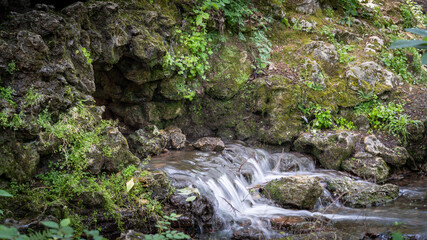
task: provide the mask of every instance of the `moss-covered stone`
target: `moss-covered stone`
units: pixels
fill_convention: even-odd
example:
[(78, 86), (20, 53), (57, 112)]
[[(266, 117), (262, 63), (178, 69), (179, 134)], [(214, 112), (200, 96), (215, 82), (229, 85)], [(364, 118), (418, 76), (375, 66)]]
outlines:
[(23, 182), (29, 180), (36, 172), (37, 166), (39, 162), (40, 158), (36, 147), (34, 143), (22, 143), (15, 139), (13, 140), (15, 141), (6, 143), (0, 146), (0, 175), (12, 180)]
[(383, 182), (388, 177), (389, 173), (389, 168), (386, 163), (383, 159), (379, 157), (375, 157), (369, 153), (361, 152), (357, 152), (353, 157), (347, 159), (342, 162), (342, 167), (343, 169), (352, 173), (364, 179), (370, 180), (376, 182)]
[(244, 50), (238, 48), (235, 43), (229, 41), (221, 50), (218, 55), (218, 57), (215, 57), (211, 64), (212, 68), (212, 71), (209, 77), (208, 88), (208, 94), (215, 98), (227, 100), (232, 98), (237, 92), (242, 84), (245, 84), (248, 79), (252, 71), (248, 53)]
[(293, 176), (283, 178), (269, 182), (264, 188), (262, 194), (268, 198), (273, 200), (280, 205), (284, 207), (295, 207), (299, 209), (313, 209), (318, 199), (322, 195), (323, 191), (318, 178), (314, 177), (304, 176)]

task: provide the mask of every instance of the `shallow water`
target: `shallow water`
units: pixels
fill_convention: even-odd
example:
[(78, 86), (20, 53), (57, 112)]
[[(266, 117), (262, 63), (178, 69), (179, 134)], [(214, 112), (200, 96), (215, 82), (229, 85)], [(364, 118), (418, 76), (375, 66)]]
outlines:
[[(427, 203), (425, 197), (427, 189), (427, 183), (425, 179), (414, 179), (411, 185), (401, 188), (399, 198), (395, 201), (389, 203), (384, 206), (361, 209), (355, 209), (342, 206), (338, 201), (329, 206), (330, 202), (323, 203), (319, 200), (313, 211), (285, 209), (276, 206), (270, 201), (262, 197), (255, 191), (251, 190), (267, 182), (284, 176), (297, 175), (304, 175), (317, 176), (321, 178), (330, 177), (344, 177), (345, 173), (329, 170), (316, 169), (312, 160), (297, 154), (287, 153), (270, 153), (264, 150), (251, 148), (238, 143), (227, 145), (225, 150), (220, 154), (212, 152), (208, 153), (196, 151), (171, 151), (168, 155), (152, 158), (150, 164), (152, 168), (163, 169), (169, 177), (185, 184), (190, 187), (197, 187), (201, 193), (214, 201), (217, 217), (223, 221), (222, 230), (214, 234), (206, 234), (200, 237), (205, 238), (229, 238), (242, 227), (241, 221), (249, 222), (251, 229), (256, 229), (261, 238), (276, 238), (284, 236), (283, 233), (276, 232), (270, 225), (270, 218), (281, 216), (300, 216), (304, 217), (321, 216), (331, 219), (333, 226), (358, 238), (366, 232), (379, 233), (389, 231), (398, 231), (409, 234), (419, 234), (423, 238), (427, 238)], [(330, 194), (325, 190), (324, 195)]]

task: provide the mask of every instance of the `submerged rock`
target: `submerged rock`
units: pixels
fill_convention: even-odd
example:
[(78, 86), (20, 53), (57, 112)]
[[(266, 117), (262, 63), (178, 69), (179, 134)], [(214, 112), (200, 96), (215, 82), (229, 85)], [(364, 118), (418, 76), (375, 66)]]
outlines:
[(342, 161), (348, 158), (353, 154), (355, 147), (356, 140), (358, 139), (359, 135), (351, 132), (341, 131), (343, 132), (332, 133), (328, 132), (320, 133), (304, 133), (294, 142), (295, 150), (301, 152), (311, 154), (317, 158), (318, 158), (323, 167), (330, 169), (340, 170)]
[(380, 157), (376, 157), (368, 153), (362, 152), (358, 152), (351, 158), (347, 159), (342, 162), (342, 168), (347, 171), (348, 171), (364, 179), (369, 180), (381, 182), (385, 180), (389, 174), (389, 168), (384, 160)]
[(215, 151), (219, 152), (223, 150), (225, 147), (224, 143), (220, 138), (212, 137), (204, 137), (202, 138), (197, 140), (193, 145), (196, 149), (204, 151)]
[(326, 179), (327, 183), (327, 189), (333, 193), (335, 197), (339, 197), (341, 202), (346, 206), (351, 207), (357, 207), (359, 208), (382, 205), (397, 198), (399, 193), (399, 187), (395, 185), (391, 184), (379, 185), (372, 183), (364, 181), (354, 181), (348, 178), (344, 178), (342, 179)]
[(289, 177), (285, 177), (278, 180), (274, 180), (268, 183), (264, 188), (263, 195), (273, 200), (280, 205), (284, 207), (294, 207), (300, 209), (313, 209), (318, 199), (321, 195), (323, 191), (322, 187), (318, 178), (314, 177), (306, 176), (293, 176)]
[(382, 157), (387, 163), (397, 167), (404, 165), (409, 157), (409, 156), (405, 148), (396, 146), (392, 149), (391, 149), (387, 147), (374, 135), (370, 135), (370, 136), (365, 137), (364, 142), (366, 151), (376, 156)]

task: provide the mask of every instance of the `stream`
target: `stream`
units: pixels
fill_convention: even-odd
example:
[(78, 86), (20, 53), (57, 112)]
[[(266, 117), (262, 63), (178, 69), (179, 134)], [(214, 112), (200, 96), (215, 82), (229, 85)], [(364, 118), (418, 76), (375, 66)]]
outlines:
[(150, 163), (151, 168), (162, 169), (174, 181), (182, 183), (189, 187), (197, 188), (201, 195), (205, 196), (214, 203), (216, 217), (221, 221), (221, 226), (218, 230), (211, 233), (202, 233), (198, 238), (205, 239), (216, 239), (245, 238), (245, 233), (255, 239), (271, 239), (285, 237), (288, 233), (275, 229), (271, 219), (283, 217), (300, 217), (326, 220), (333, 228), (351, 235), (355, 238), (361, 238), (367, 232), (373, 233), (394, 232), (399, 231), (405, 234), (416, 234), (417, 239), (427, 239), (427, 206), (426, 197), (427, 185), (426, 179), (414, 179), (407, 187), (401, 187), (398, 199), (383, 206), (366, 208), (351, 208), (343, 206), (339, 201), (334, 201), (326, 188), (312, 211), (287, 209), (276, 206), (272, 201), (265, 198), (258, 191), (259, 187), (268, 182), (285, 176), (300, 175), (316, 176), (320, 178), (337, 178), (349, 176), (345, 173), (332, 170), (317, 169), (312, 159), (297, 153), (271, 153), (265, 150), (247, 147), (243, 142), (228, 144), (222, 153), (193, 151), (170, 151), (168, 155), (153, 158)]

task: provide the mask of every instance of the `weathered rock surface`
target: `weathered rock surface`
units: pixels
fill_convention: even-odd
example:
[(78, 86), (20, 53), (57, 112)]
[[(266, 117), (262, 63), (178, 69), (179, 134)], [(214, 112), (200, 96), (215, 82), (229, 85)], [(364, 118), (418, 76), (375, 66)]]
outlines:
[(385, 181), (389, 174), (389, 168), (384, 160), (380, 157), (376, 157), (368, 153), (364, 152), (356, 152), (352, 158), (347, 159), (342, 162), (342, 167), (343, 169), (352, 173), (364, 179), (369, 180), (376, 182), (380, 182)]
[(383, 205), (387, 202), (394, 200), (399, 195), (399, 190), (398, 186), (391, 184), (379, 185), (363, 181), (355, 181), (348, 178), (341, 179), (326, 179), (327, 183), (327, 189), (333, 193), (337, 197), (341, 197), (341, 200), (344, 205), (350, 207), (366, 207)]
[(343, 131), (344, 132), (335, 132), (305, 133), (301, 134), (299, 138), (295, 141), (294, 146), (296, 151), (310, 154), (314, 156), (319, 160), (323, 167), (331, 169), (340, 170), (342, 161), (350, 157), (353, 153), (355, 149), (355, 144), (359, 136), (355, 133)]
[(313, 209), (318, 199), (321, 195), (323, 191), (322, 187), (318, 178), (314, 177), (304, 176), (292, 176), (290, 177), (285, 177), (278, 180), (274, 180), (268, 183), (264, 188), (262, 194), (268, 198), (272, 199), (278, 204), (284, 207), (294, 207), (300, 209)]
[(223, 150), (225, 147), (224, 143), (220, 138), (212, 137), (204, 137), (202, 138), (197, 140), (193, 145), (195, 148), (204, 151), (215, 151), (219, 152)]
[(397, 147), (397, 146), (392, 149), (391, 149), (387, 147), (374, 135), (370, 135), (370, 136), (365, 137), (364, 141), (365, 147), (365, 151), (370, 153), (374, 155), (374, 156), (378, 156), (382, 158), (389, 164), (398, 167), (404, 165), (409, 157), (409, 156), (405, 148), (401, 147)]
[(136, 131), (127, 138), (131, 147), (138, 156), (144, 158), (150, 155), (157, 155), (161, 153), (166, 147), (168, 140), (168, 136), (163, 130), (159, 130), (155, 125), (147, 125), (144, 129), (140, 129)]
[(165, 127), (165, 131), (168, 136), (168, 142), (166, 147), (168, 148), (177, 149), (181, 149), (185, 147), (186, 140), (186, 136), (182, 133), (181, 129), (175, 126), (170, 126), (166, 128)]

